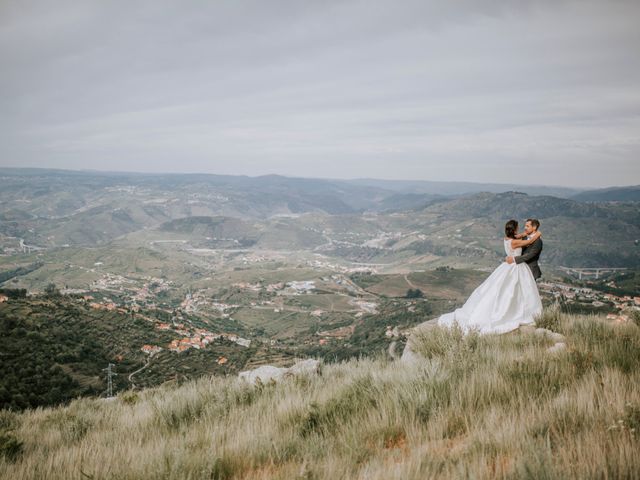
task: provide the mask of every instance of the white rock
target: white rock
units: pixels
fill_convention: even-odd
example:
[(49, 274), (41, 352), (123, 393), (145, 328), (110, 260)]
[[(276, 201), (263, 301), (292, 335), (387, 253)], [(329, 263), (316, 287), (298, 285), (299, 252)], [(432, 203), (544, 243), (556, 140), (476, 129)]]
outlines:
[(552, 332), (549, 336), (550, 339), (556, 342), (561, 342), (565, 340), (565, 339), (564, 335), (561, 334), (556, 332)]
[(523, 333), (534, 333), (536, 330), (537, 329), (533, 326), (531, 325), (523, 325), (519, 327), (519, 330)]
[(412, 350), (409, 340), (404, 348), (401, 358), (400, 356), (400, 361), (405, 363), (412, 364), (416, 363), (420, 360), (420, 356)]
[(534, 332), (537, 336), (546, 336), (547, 332), (549, 332), (550, 331), (544, 328), (536, 328)]
[(296, 375), (307, 375), (319, 373), (320, 361), (315, 359), (307, 359), (296, 362), (293, 366), (288, 368), (278, 367), (267, 365), (261, 366), (255, 369), (241, 372), (237, 376), (251, 384), (256, 384), (259, 380), (262, 384), (272, 380), (276, 382), (285, 377)]
[(534, 331), (536, 335), (546, 337), (556, 342), (561, 342), (565, 339), (564, 335), (561, 334), (544, 328), (538, 328)]
[(433, 319), (422, 323), (416, 326), (411, 329), (404, 349), (399, 361), (411, 364), (415, 363), (421, 359), (420, 355), (414, 352), (413, 347), (413, 334), (417, 332), (422, 332), (426, 331), (431, 328), (437, 326), (437, 319)]
[(307, 360), (298, 361), (292, 366), (287, 369), (287, 374), (314, 374), (319, 373), (320, 361), (315, 359), (305, 359)]
[(267, 365), (261, 366), (253, 370), (244, 371), (239, 373), (239, 377), (254, 385), (259, 379), (263, 384), (273, 379), (276, 381), (282, 378), (288, 369)]
[(560, 352), (566, 350), (567, 346), (566, 343), (562, 342), (557, 342), (552, 346), (547, 349), (547, 352), (551, 353), (555, 353)]

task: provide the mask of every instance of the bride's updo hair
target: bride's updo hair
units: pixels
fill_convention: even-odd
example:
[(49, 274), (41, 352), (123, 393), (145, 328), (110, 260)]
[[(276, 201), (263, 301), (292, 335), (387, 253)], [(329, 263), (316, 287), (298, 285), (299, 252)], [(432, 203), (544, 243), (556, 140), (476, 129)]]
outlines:
[(514, 239), (516, 233), (518, 229), (518, 222), (515, 220), (509, 220), (505, 225), (505, 236), (508, 238)]

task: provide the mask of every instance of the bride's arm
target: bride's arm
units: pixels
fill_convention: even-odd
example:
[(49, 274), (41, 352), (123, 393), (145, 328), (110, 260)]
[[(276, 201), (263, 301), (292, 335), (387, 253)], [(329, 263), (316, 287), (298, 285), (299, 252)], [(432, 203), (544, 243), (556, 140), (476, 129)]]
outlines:
[(537, 231), (527, 240), (520, 240), (512, 239), (511, 242), (511, 248), (515, 249), (516, 248), (527, 246), (531, 244), (537, 240), (541, 235), (541, 232)]

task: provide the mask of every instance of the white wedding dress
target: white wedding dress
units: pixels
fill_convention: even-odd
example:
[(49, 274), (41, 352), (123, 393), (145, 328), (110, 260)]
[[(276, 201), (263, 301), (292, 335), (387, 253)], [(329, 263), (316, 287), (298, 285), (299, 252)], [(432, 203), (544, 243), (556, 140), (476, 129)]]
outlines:
[[(457, 309), (453, 312), (442, 315), (438, 318), (438, 325), (450, 327), (457, 323), (464, 333), (476, 328), (481, 334), (494, 333), (500, 334), (511, 331), (522, 325), (534, 324), (536, 316), (540, 315), (542, 311), (542, 304), (536, 283), (530, 269), (526, 263), (516, 264), (509, 264), (503, 261), (480, 286), (476, 288), (462, 307)], [(504, 246), (507, 256), (517, 256), (521, 254), (522, 248), (511, 249), (511, 239), (504, 239)]]

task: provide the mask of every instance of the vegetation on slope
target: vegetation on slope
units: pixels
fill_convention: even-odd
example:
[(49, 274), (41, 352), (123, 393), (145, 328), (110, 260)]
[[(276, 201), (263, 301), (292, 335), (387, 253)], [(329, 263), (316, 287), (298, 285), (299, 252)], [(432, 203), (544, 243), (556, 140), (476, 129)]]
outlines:
[[(202, 351), (189, 351), (178, 354), (165, 350), (170, 341), (179, 337), (173, 333), (156, 329), (153, 320), (145, 315), (95, 309), (80, 301), (64, 296), (53, 295), (48, 297), (18, 298), (0, 305), (0, 408), (22, 409), (66, 403), (79, 396), (102, 396), (107, 386), (103, 369), (110, 363), (115, 363), (114, 391), (125, 390), (131, 386), (127, 376), (144, 365), (148, 357), (140, 349), (145, 344), (161, 345), (165, 349), (154, 357), (148, 368), (136, 375), (135, 382), (138, 386), (153, 386), (168, 380), (182, 381), (206, 374), (234, 374), (243, 368), (249, 357), (255, 353), (255, 348), (246, 349), (222, 338)], [(221, 355), (229, 359), (223, 367), (215, 362)]]
[(341, 364), (325, 365), (321, 376), (288, 378), (281, 383), (253, 387), (231, 378), (208, 377), (184, 384), (123, 393), (113, 401), (80, 399), (65, 407), (30, 410), (20, 414), (4, 411), (1, 416), (3, 455), (0, 461), (0, 478), (210, 478), (214, 479), (311, 478), (423, 479), (428, 478), (637, 478), (640, 471), (640, 368), (640, 328), (634, 323), (615, 325), (596, 317), (568, 316), (555, 311), (541, 320), (566, 335), (568, 349), (554, 354), (547, 352), (550, 342), (531, 333), (517, 332), (500, 336), (461, 336), (460, 332), (434, 329), (417, 343), (425, 359), (413, 366), (380, 358), (352, 360)]

